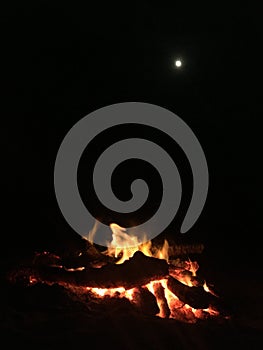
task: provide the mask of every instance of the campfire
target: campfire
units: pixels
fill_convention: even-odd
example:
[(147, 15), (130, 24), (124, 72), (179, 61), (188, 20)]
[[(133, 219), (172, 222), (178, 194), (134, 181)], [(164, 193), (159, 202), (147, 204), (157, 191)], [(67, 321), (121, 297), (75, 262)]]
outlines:
[(59, 285), (81, 298), (89, 307), (95, 301), (105, 303), (112, 301), (124, 301), (135, 310), (148, 316), (156, 316), (162, 318), (169, 318), (189, 323), (194, 323), (200, 320), (226, 317), (220, 306), (220, 299), (209, 284), (198, 273), (199, 266), (197, 262), (186, 258), (187, 253), (201, 253), (203, 245), (196, 245), (191, 247), (171, 245), (165, 239), (161, 247), (154, 246), (151, 241), (140, 242), (137, 236), (130, 236), (125, 229), (116, 224), (111, 224), (112, 240), (108, 245), (108, 249), (101, 253), (91, 242), (95, 231), (91, 232), (87, 241), (88, 249), (84, 252), (79, 252), (74, 256), (63, 258), (48, 252), (36, 253), (31, 265), (10, 273), (10, 280), (15, 283), (21, 281), (28, 286), (43, 285)]

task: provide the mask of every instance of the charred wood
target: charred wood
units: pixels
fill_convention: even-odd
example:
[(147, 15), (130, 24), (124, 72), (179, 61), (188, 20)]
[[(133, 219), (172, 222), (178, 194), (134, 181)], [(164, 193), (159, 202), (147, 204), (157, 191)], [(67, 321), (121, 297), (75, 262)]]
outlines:
[(202, 253), (204, 249), (204, 245), (200, 243), (201, 244), (178, 244), (170, 245), (169, 248), (169, 256), (171, 257), (188, 256), (194, 254), (200, 254)]
[(171, 313), (165, 295), (164, 289), (161, 283), (160, 282), (156, 282), (153, 286), (155, 296), (160, 309), (161, 317), (165, 318), (169, 318), (169, 317)]
[(65, 270), (62, 266), (58, 267), (42, 267), (36, 271), (40, 279), (46, 282), (57, 282), (66, 283), (78, 286), (96, 287), (103, 288), (112, 288), (122, 286), (126, 288), (132, 288), (140, 285), (144, 285), (153, 280), (164, 278), (168, 276), (168, 265), (166, 261), (145, 256), (142, 252), (136, 252), (132, 258), (119, 265), (111, 264), (106, 265), (99, 268), (92, 268), (88, 267), (81, 271), (71, 271)]
[(208, 308), (211, 302), (212, 302), (213, 296), (205, 291), (202, 287), (190, 287), (186, 285), (185, 285), (174, 278), (170, 276), (169, 277), (167, 281), (167, 286), (170, 291), (175, 295), (183, 302), (187, 304), (196, 309), (204, 309)]
[(160, 312), (155, 296), (145, 287), (138, 287), (140, 288), (135, 288), (133, 295), (133, 302), (136, 306), (139, 311), (146, 315), (149, 315), (154, 316)]

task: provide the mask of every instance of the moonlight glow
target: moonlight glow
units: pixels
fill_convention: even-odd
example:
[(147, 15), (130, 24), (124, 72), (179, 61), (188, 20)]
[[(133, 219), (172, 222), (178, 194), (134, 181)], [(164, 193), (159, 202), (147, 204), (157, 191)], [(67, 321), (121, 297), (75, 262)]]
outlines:
[(180, 60), (175, 60), (175, 66), (178, 68), (182, 66), (182, 61)]

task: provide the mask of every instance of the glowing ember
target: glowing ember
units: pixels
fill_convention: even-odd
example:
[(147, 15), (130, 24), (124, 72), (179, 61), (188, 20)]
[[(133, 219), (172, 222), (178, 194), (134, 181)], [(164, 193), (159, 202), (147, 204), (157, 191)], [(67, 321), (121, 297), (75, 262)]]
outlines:
[(206, 281), (203, 286), (203, 287), (206, 292), (210, 292), (210, 291), (206, 283)]
[(80, 267), (76, 268), (64, 268), (65, 270), (70, 272), (75, 271), (82, 271), (86, 268), (84, 267)]
[(122, 298), (124, 297), (130, 300), (131, 300), (133, 299), (133, 295), (134, 289), (131, 289), (127, 290), (123, 287), (103, 289), (104, 288), (95, 288), (87, 287), (86, 289), (91, 292), (95, 295), (99, 297), (109, 296), (110, 297), (118, 297)]
[[(207, 318), (209, 316), (218, 316), (220, 312), (210, 307), (206, 309), (196, 309), (187, 304), (185, 304), (175, 295), (167, 288), (167, 279), (163, 279), (150, 282), (150, 283), (145, 286), (156, 298), (158, 306), (160, 311), (156, 316), (163, 318), (167, 317), (167, 306), (169, 310), (169, 317), (175, 319), (179, 319), (179, 320), (192, 323), (197, 321), (197, 319)], [(123, 287), (103, 289), (101, 288), (95, 288), (87, 287), (86, 290), (92, 293), (96, 298), (102, 298), (106, 296), (111, 297), (125, 298), (134, 303), (134, 296), (135, 288), (127, 290)], [(159, 296), (157, 290), (156, 285), (161, 285), (164, 291), (165, 300)]]
[(215, 296), (216, 297), (218, 297), (218, 295), (208, 287), (206, 281), (205, 281), (203, 285), (204, 290), (209, 293)]

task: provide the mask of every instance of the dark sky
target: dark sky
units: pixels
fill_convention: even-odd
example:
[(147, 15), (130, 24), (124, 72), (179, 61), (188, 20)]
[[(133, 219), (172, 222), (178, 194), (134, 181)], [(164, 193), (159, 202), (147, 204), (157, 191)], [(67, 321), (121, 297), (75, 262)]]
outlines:
[[(52, 236), (53, 232), (70, 230), (57, 208), (53, 188), (53, 169), (57, 150), (67, 131), (80, 119), (92, 111), (113, 103), (132, 101), (153, 103), (169, 109), (180, 116), (194, 131), (203, 147), (207, 158), (210, 174), (210, 188), (207, 204), (200, 220), (192, 230), (191, 237), (207, 242), (213, 247), (219, 245), (219, 251), (227, 244), (230, 253), (235, 249), (254, 255), (262, 228), (261, 217), (261, 171), (262, 65), (262, 26), (259, 8), (251, 5), (211, 3), (210, 7), (172, 2), (135, 1), (118, 5), (101, 3), (83, 6), (47, 1), (38, 1), (31, 4), (11, 4), (2, 11), (1, 17), (3, 26), (1, 48), (4, 89), (2, 138), (4, 152), (2, 172), (5, 178), (2, 183), (8, 228), (4, 235), (17, 239), (17, 245), (30, 242), (37, 245)], [(179, 70), (174, 69), (173, 62), (179, 56), (183, 61), (183, 67)]]

